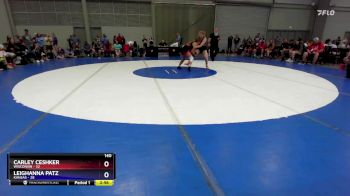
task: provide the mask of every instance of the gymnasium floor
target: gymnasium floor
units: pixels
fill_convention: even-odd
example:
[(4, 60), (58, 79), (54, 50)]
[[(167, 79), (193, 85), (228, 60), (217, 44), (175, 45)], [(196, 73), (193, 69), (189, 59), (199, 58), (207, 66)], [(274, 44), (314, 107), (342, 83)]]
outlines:
[[(0, 147), (0, 195), (214, 195), (350, 195), (350, 81), (344, 78), (344, 71), (319, 66), (290, 64), (267, 60), (258, 60), (241, 57), (220, 57), (211, 66), (212, 70), (206, 71), (202, 60), (195, 60), (195, 68), (189, 73), (186, 68), (177, 71), (178, 58), (164, 58), (158, 59), (95, 59), (91, 58), (54, 61), (18, 67), (14, 70), (0, 72), (0, 122), (1, 126)], [(114, 152), (117, 156), (117, 179), (114, 187), (52, 187), (48, 186), (10, 187), (6, 178), (6, 156), (8, 152)]]

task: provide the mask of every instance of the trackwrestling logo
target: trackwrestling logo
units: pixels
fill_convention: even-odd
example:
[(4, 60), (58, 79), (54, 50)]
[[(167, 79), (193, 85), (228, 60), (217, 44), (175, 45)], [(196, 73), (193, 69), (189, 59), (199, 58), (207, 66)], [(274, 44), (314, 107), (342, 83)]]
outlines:
[(335, 14), (335, 10), (317, 10), (318, 16), (334, 16)]

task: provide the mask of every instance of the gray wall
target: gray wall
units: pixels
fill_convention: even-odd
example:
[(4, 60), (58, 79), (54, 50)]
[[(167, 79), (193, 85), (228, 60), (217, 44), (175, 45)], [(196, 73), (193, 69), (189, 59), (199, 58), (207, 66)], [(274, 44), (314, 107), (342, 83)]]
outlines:
[(180, 32), (183, 37), (185, 42), (196, 39), (199, 30), (204, 30), (208, 34), (212, 31), (214, 23), (215, 18), (214, 14), (215, 10), (214, 6), (210, 5), (200, 5), (202, 6), (194, 5), (168, 4), (155, 4), (155, 36), (157, 43), (161, 40), (166, 40), (169, 42), (175, 42), (175, 36), (176, 32)]
[(350, 25), (349, 21), (350, 15), (350, 0), (330, 0), (330, 9), (334, 9), (335, 11), (335, 15), (333, 16), (324, 16), (325, 21), (325, 25), (322, 36), (323, 40), (328, 38), (333, 39), (339, 36), (343, 38), (344, 37), (346, 32), (350, 32)]
[(4, 42), (7, 35), (11, 35), (11, 27), (9, 21), (9, 19), (7, 13), (5, 4), (5, 0), (0, 0), (0, 22), (1, 26), (0, 33), (0, 39), (1, 39), (0, 43)]
[(337, 7), (350, 7), (350, 1), (348, 0), (331, 0), (331, 5)]
[[(66, 47), (66, 40), (73, 31), (74, 27), (84, 27), (84, 21), (81, 0), (10, 0), (9, 3), (17, 32), (22, 36), (24, 28), (28, 28), (33, 33), (37, 32), (44, 33), (55, 33), (63, 47)], [(87, 5), (89, 22), (91, 27), (98, 27), (102, 28), (102, 33), (106, 33), (111, 39), (116, 33), (120, 32), (125, 34), (127, 38), (138, 41), (142, 39), (143, 34), (152, 35), (152, 25), (151, 0), (124, 1), (106, 0), (87, 0)], [(10, 30), (8, 22), (9, 21), (6, 15), (5, 8), (3, 4), (4, 0), (0, 0), (0, 21), (2, 25), (6, 27), (0, 30), (1, 39), (4, 39), (6, 35), (10, 34)]]
[(252, 3), (259, 4), (272, 4), (273, 2), (273, 0), (218, 0), (215, 2), (233, 3), (243, 3), (254, 4)]
[(221, 36), (222, 42), (221, 40), (219, 46), (221, 50), (227, 47), (227, 38), (229, 35), (233, 35), (237, 34), (244, 38), (249, 36), (254, 37), (258, 32), (265, 36), (266, 33), (270, 9), (266, 7), (246, 6), (239, 6), (231, 5), (233, 6), (221, 5), (217, 5), (216, 8), (216, 15), (215, 26), (220, 29)]
[(21, 0), (9, 0), (10, 5), (12, 14), (16, 25), (39, 26), (43, 26), (47, 25), (54, 26), (54, 25), (61, 26), (59, 25), (68, 26), (84, 26), (83, 18), (81, 2), (80, 0)]
[(328, 38), (333, 39), (338, 37), (339, 36), (343, 37), (344, 36), (346, 32), (350, 32), (350, 21), (349, 23), (350, 15), (350, 10), (345, 11), (343, 8), (341, 12), (339, 9), (335, 11), (335, 15), (333, 16), (328, 16), (326, 20), (325, 28), (323, 34), (323, 39), (327, 39)]
[(272, 8), (270, 15), (269, 24), (268, 30), (273, 30), (311, 30), (312, 26), (311, 22), (309, 21), (313, 18), (314, 11), (310, 9), (304, 9), (284, 8)]
[(306, 5), (310, 5), (314, 2), (316, 3), (320, 0), (275, 0), (275, 4), (276, 3), (293, 4)]
[(195, 4), (199, 5), (208, 4), (213, 4), (213, 1), (211, 0), (152, 0), (153, 3), (163, 3), (170, 4), (168, 3), (173, 4)]
[[(186, 39), (192, 39), (198, 29), (203, 28), (209, 32), (212, 30), (212, 26), (219, 26), (223, 40), (220, 47), (225, 48), (227, 36), (238, 33), (242, 36), (254, 35), (259, 32), (265, 35), (268, 30), (278, 30), (309, 31), (323, 38), (334, 38), (338, 36), (344, 36), (345, 32), (350, 31), (350, 24), (348, 20), (350, 16), (350, 0), (330, 0), (330, 8), (336, 10), (335, 16), (324, 17), (324, 20), (317, 20), (315, 8), (311, 6), (313, 2), (318, 3), (319, 0), (204, 0), (134, 0), (130, 1), (108, 0), (87, 0), (88, 15), (91, 27), (101, 27), (103, 32), (110, 36), (122, 31), (130, 39), (138, 41), (143, 34), (157, 36), (156, 38), (173, 41), (175, 31), (183, 31)], [(34, 32), (48, 33), (54, 30), (61, 40), (65, 40), (75, 27), (84, 27), (84, 20), (82, 12), (81, 0), (8, 0), (17, 31), (22, 35), (24, 27)], [(9, 19), (6, 12), (4, 0), (0, 0), (0, 37), (4, 40), (5, 36), (11, 34)], [(212, 6), (215, 11), (205, 12), (209, 15), (214, 14), (214, 22), (210, 20), (204, 20), (206, 24), (191, 24), (197, 21), (200, 10), (195, 10), (198, 5)], [(180, 9), (170, 15), (171, 9), (164, 12), (166, 5), (172, 5), (187, 4), (191, 9)], [(322, 28), (317, 25), (313, 29), (315, 21), (324, 24)], [(325, 1), (320, 0), (320, 4)]]
[(119, 1), (105, 0), (101, 1), (91, 0), (87, 0), (87, 7), (89, 18), (91, 28), (92, 27), (110, 26), (131, 27), (152, 27), (151, 6), (150, 2), (131, 2)]

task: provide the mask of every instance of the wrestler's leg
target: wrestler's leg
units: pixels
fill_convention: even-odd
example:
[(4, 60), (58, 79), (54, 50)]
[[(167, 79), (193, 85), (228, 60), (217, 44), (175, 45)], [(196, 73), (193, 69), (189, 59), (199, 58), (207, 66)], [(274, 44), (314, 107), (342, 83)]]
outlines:
[(208, 63), (209, 57), (208, 52), (209, 51), (205, 50), (202, 52), (205, 60), (206, 68), (209, 69)]

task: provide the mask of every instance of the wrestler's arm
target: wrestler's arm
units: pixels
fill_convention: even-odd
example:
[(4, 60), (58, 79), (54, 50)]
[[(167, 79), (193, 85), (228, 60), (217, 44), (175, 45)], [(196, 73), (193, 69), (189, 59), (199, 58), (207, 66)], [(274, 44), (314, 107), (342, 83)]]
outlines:
[(193, 46), (195, 49), (200, 48), (206, 44), (207, 42), (207, 38), (204, 38), (201, 43), (201, 44), (194, 46)]

